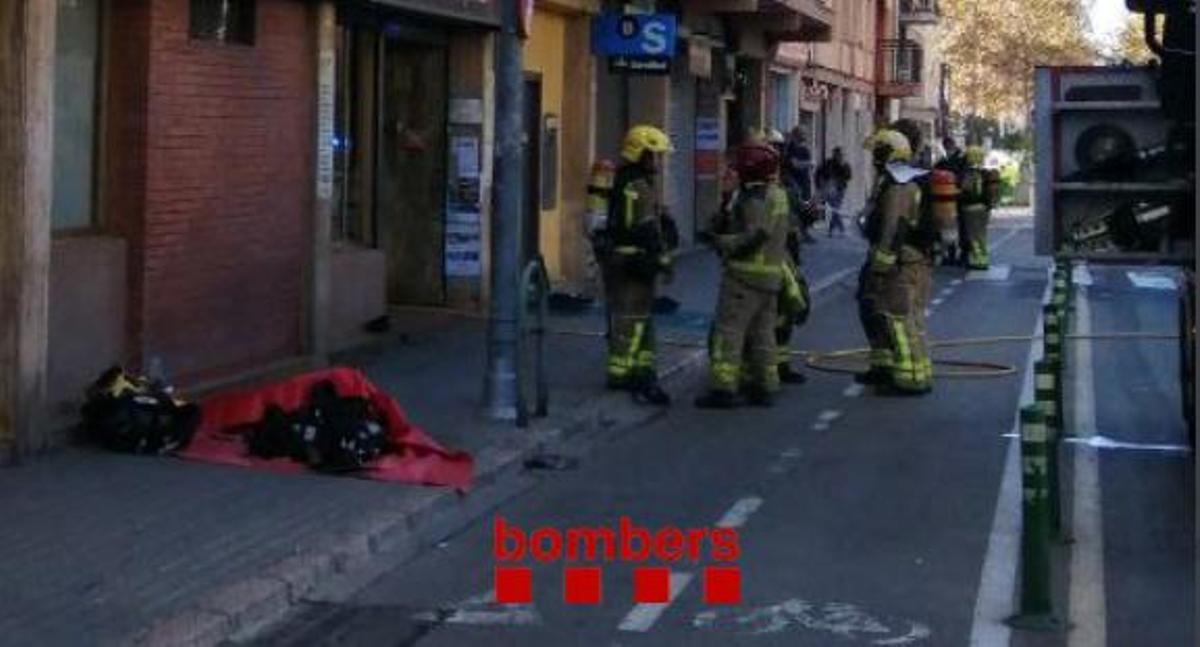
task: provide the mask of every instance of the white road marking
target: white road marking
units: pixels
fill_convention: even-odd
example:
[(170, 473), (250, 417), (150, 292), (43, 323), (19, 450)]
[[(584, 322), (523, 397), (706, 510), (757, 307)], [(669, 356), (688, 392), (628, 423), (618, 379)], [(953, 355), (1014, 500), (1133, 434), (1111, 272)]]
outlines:
[(930, 302), (931, 306), (935, 307), (940, 306), (943, 302), (944, 304), (944, 299), (939, 297), (934, 299)]
[(786, 630), (805, 630), (833, 634), (844, 640), (867, 639), (873, 645), (889, 646), (906, 645), (929, 638), (933, 634), (927, 625), (921, 623), (895, 618), (879, 618), (854, 604), (842, 602), (829, 602), (819, 603), (793, 598), (779, 603), (748, 610), (728, 609), (703, 611), (693, 616), (692, 625), (698, 629), (715, 629), (757, 635), (778, 634)]
[(758, 497), (751, 496), (739, 500), (727, 511), (716, 524), (717, 527), (726, 528), (738, 528), (745, 524), (749, 517), (761, 507), (763, 500)]
[(782, 474), (787, 472), (790, 462), (797, 460), (803, 456), (802, 449), (795, 447), (791, 447), (781, 452), (776, 461), (767, 467), (767, 471), (772, 474)]
[[(1019, 413), (1015, 413), (1012, 431), (1006, 435), (1009, 440), (995, 511), (981, 573), (979, 588), (974, 609), (969, 645), (973, 647), (1004, 647), (1010, 644), (1011, 630), (1003, 621), (1011, 615), (1017, 579), (1016, 574), (1020, 544), (1021, 522), (1021, 468), (1019, 450)], [(1041, 344), (1030, 343), (1017, 409), (1034, 401), (1034, 364), (1041, 356)], [(1042, 300), (1047, 302), (1052, 290), (1051, 271), (1047, 269), (1047, 281)], [(1039, 309), (1034, 326), (1034, 335), (1040, 334), (1043, 324), (1043, 318)]]
[(994, 253), (1012, 240), (1020, 233), (1027, 228), (1020, 227), (1007, 230), (1006, 234), (1000, 237), (1000, 239), (989, 245), (991, 253)]
[(810, 298), (821, 292), (835, 285), (843, 280), (859, 271), (859, 267), (854, 266), (838, 271), (815, 282), (810, 287)]
[[(1069, 604), (1070, 622), (1075, 628), (1068, 635), (1067, 647), (1106, 646), (1106, 605), (1102, 500), (1102, 487), (1099, 477), (1099, 451), (1090, 448), (1075, 453), (1073, 496), (1072, 534), (1075, 541), (1071, 551)], [(1092, 361), (1092, 346), (1090, 340), (1075, 341), (1073, 359), (1073, 424), (1077, 436), (1084, 439), (1096, 435), (1095, 418), (1095, 385)], [(1083, 337), (1091, 334), (1090, 306), (1086, 286), (1078, 291), (1076, 302), (1075, 333)]]
[(827, 409), (821, 412), (818, 416), (818, 420), (821, 422), (830, 423), (840, 418), (843, 414), (841, 410)]
[(843, 392), (844, 397), (856, 398), (862, 396), (865, 391), (865, 386), (858, 383), (851, 383)]
[[(953, 287), (945, 287), (940, 292), (941, 297), (947, 297), (953, 294), (955, 290)], [(956, 280), (961, 282), (961, 280), (957, 279)]]
[(1184, 445), (1142, 443), (1119, 441), (1098, 435), (1086, 437), (1064, 438), (1062, 442), (1084, 446), (1094, 449), (1115, 450), (1149, 451), (1175, 453), (1191, 453), (1193, 448)]
[(929, 308), (925, 308), (924, 312), (924, 316), (928, 318), (932, 313), (932, 310)]
[(1090, 286), (1094, 284), (1094, 280), (1087, 265), (1080, 264), (1073, 267), (1072, 278), (1072, 282), (1079, 286)]
[(957, 278), (950, 281), (950, 285), (953, 286), (957, 286), (962, 285), (963, 281), (961, 278)]
[(976, 281), (1001, 282), (1008, 281), (1011, 274), (1011, 265), (993, 265), (987, 271), (977, 270), (972, 270), (967, 273), (966, 278), (967, 281)]
[(494, 602), (493, 592), (489, 590), (461, 601), (448, 611), (438, 612), (421, 612), (413, 615), (413, 619), (422, 622), (438, 622), (450, 624), (475, 625), (520, 625), (527, 626), (541, 624), (541, 618), (535, 606), (521, 604), (499, 605)]
[(1131, 284), (1140, 289), (1150, 289), (1168, 291), (1174, 291), (1178, 289), (1175, 280), (1171, 277), (1159, 273), (1149, 272), (1142, 272), (1128, 271), (1126, 274)]
[[(672, 572), (669, 576), (669, 594), (667, 603), (638, 603), (626, 615), (618, 626), (618, 630), (630, 632), (645, 632), (650, 630), (661, 616), (690, 583), (694, 578), (694, 574), (683, 572)], [(738, 500), (729, 508), (714, 526), (722, 528), (738, 528), (744, 525), (752, 514), (762, 506), (764, 500), (755, 496), (749, 496)], [(783, 453), (787, 455), (799, 455), (799, 448), (793, 448)]]
[(618, 626), (618, 630), (628, 632), (645, 632), (650, 630), (661, 616), (690, 583), (694, 576), (689, 573), (683, 573), (671, 572), (669, 576), (669, 592), (668, 601), (664, 603), (641, 603), (636, 605), (627, 613)]
[(811, 427), (812, 430), (817, 431), (826, 431), (830, 429), (829, 423), (821, 422), (815, 422)]

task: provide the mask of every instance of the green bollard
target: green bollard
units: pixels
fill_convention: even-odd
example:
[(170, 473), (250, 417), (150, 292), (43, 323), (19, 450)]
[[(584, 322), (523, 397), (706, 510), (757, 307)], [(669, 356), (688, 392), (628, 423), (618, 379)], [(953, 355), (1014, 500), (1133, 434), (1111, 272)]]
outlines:
[(1035, 406), (1042, 414), (1047, 429), (1048, 447), (1047, 477), (1049, 493), (1049, 509), (1051, 533), (1056, 540), (1064, 543), (1070, 541), (1062, 526), (1061, 495), (1061, 487), (1059, 473), (1059, 451), (1064, 425), (1062, 402), (1062, 393), (1059, 364), (1057, 362), (1041, 361), (1035, 363)]
[(1043, 307), (1043, 360), (1063, 364), (1063, 337), (1062, 333), (1063, 309), (1051, 304)]
[(1022, 521), (1021, 588), (1019, 613), (1005, 621), (1016, 629), (1035, 631), (1047, 631), (1062, 630), (1063, 622), (1053, 615), (1053, 602), (1051, 589), (1049, 484), (1048, 480), (1049, 436), (1042, 411), (1035, 407), (1025, 407), (1020, 412), (1020, 434), (1022, 465)]

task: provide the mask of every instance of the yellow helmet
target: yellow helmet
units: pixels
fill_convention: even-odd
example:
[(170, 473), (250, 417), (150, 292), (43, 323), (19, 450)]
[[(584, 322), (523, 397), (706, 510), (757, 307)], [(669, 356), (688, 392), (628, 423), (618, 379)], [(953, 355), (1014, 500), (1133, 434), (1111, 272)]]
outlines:
[(625, 136), (621, 152), (621, 157), (630, 162), (638, 162), (645, 152), (658, 153), (665, 153), (673, 150), (668, 135), (660, 129), (653, 126), (643, 125), (638, 125), (631, 128)]
[(888, 147), (886, 161), (890, 162), (897, 161), (909, 161), (912, 157), (912, 152), (908, 138), (898, 131), (882, 127), (864, 141), (864, 149), (873, 152), (882, 147)]
[(984, 163), (986, 152), (984, 148), (980, 146), (969, 146), (965, 152), (965, 159), (969, 166), (978, 166)]

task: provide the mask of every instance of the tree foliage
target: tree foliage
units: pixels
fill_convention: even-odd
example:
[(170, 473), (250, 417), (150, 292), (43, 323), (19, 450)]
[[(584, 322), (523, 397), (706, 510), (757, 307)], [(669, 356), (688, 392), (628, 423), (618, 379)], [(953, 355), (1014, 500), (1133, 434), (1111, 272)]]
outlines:
[(959, 112), (995, 119), (1009, 119), (1027, 115), (1032, 100), (1034, 67), (1042, 65), (1090, 64), (1096, 60), (1098, 51), (1088, 37), (1085, 10), (1081, 0), (941, 0), (943, 19), (939, 43), (950, 72), (950, 97), (954, 109)]
[[(1116, 63), (1125, 62), (1141, 65), (1148, 63), (1156, 57), (1150, 50), (1145, 41), (1144, 17), (1140, 14), (1131, 14), (1121, 29), (1117, 34), (1111, 50), (1111, 59)], [(1164, 16), (1159, 16), (1159, 33), (1161, 33)]]

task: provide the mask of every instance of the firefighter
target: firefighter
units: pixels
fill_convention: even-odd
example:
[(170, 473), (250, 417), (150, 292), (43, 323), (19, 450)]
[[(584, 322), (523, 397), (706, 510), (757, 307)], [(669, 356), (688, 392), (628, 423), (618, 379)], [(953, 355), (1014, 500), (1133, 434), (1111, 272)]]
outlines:
[(963, 227), (964, 242), (963, 242), (966, 264), (969, 270), (988, 270), (989, 260), (987, 241), (987, 230), (992, 204), (988, 184), (987, 172), (982, 167), (985, 156), (984, 148), (977, 146), (969, 146), (965, 153), (965, 167), (960, 177), (959, 211)]
[(703, 408), (729, 408), (737, 405), (740, 391), (753, 406), (770, 406), (779, 387), (775, 337), (777, 303), (786, 255), (787, 212), (778, 203), (772, 204), (772, 179), (778, 170), (780, 159), (777, 152), (764, 143), (752, 143), (739, 148), (736, 154), (735, 165), (741, 185), (733, 212), (724, 231), (705, 233), (704, 238), (716, 248), (724, 262), (716, 315), (709, 339), (710, 367), (710, 391), (696, 400), (696, 405)]
[[(777, 172), (770, 180), (767, 197), (768, 211), (772, 218), (785, 220), (785, 254), (777, 307), (775, 338), (777, 350), (777, 369), (780, 382), (784, 384), (804, 384), (807, 380), (804, 374), (792, 367), (790, 341), (794, 328), (804, 324), (809, 312), (808, 288), (800, 269), (800, 224), (793, 219), (789, 196)], [(782, 146), (773, 146), (779, 155), (782, 160)]]
[(924, 305), (931, 281), (933, 242), (922, 222), (922, 190), (917, 181), (928, 172), (911, 166), (913, 143), (919, 143), (919, 131), (898, 122), (891, 127), (879, 130), (867, 140), (866, 146), (872, 153), (879, 174), (866, 224), (869, 247), (868, 257), (860, 273), (859, 296), (860, 317), (870, 346), (870, 369), (855, 378), (861, 383), (877, 385), (884, 394), (924, 394), (932, 389), (932, 366), (927, 353), (924, 328)]
[(613, 183), (609, 208), (608, 231), (611, 246), (605, 275), (611, 286), (606, 291), (612, 300), (609, 307), (610, 327), (607, 367), (607, 383), (610, 388), (630, 390), (637, 401), (660, 406), (670, 405), (670, 397), (659, 385), (655, 364), (655, 336), (651, 314), (658, 276), (671, 271), (672, 258), (664, 228), (665, 214), (659, 205), (655, 183), (662, 155), (672, 149), (669, 138), (661, 129), (646, 125), (638, 125), (628, 130), (623, 143), (620, 164)]

